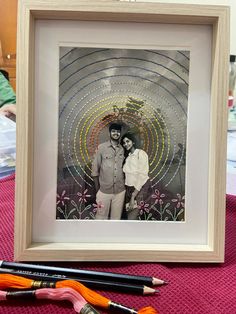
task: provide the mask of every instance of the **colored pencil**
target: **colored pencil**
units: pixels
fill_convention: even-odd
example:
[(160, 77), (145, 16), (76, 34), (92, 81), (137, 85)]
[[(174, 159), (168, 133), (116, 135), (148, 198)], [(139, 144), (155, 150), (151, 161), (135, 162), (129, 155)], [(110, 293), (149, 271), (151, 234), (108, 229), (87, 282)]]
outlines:
[(55, 282), (63, 280), (74, 280), (79, 282), (92, 289), (105, 290), (120, 292), (125, 293), (129, 293), (143, 295), (153, 294), (159, 292), (159, 291), (149, 287), (142, 285), (135, 285), (123, 283), (118, 283), (106, 281), (102, 281), (89, 279), (83, 279), (76, 277), (68, 277), (63, 275), (57, 274), (50, 274), (42, 272), (23, 271), (19, 270), (15, 270), (4, 268), (0, 268), (0, 274), (10, 274), (20, 276), (31, 279), (36, 280), (41, 280), (46, 281)]
[(71, 268), (57, 267), (41, 265), (29, 264), (3, 261), (3, 259), (0, 263), (0, 268), (4, 268), (27, 271), (45, 272), (49, 274), (57, 274), (76, 277), (83, 279), (100, 280), (114, 282), (120, 282), (130, 284), (134, 284), (150, 286), (159, 285), (165, 284), (166, 282), (162, 280), (155, 277), (140, 276), (134, 275), (125, 274), (108, 272), (104, 272), (89, 270), (73, 269)]

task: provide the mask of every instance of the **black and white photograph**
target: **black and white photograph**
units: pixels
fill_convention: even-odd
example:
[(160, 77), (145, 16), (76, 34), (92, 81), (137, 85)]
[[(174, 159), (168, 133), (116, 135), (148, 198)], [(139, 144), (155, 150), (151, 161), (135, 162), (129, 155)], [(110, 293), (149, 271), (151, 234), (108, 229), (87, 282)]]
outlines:
[(185, 220), (185, 197), (186, 151), (190, 51), (178, 50), (127, 49), (100, 47), (70, 47), (60, 46), (59, 51), (59, 96), (58, 131), (57, 193), (56, 206), (56, 219), (63, 219), (165, 221), (181, 222)]

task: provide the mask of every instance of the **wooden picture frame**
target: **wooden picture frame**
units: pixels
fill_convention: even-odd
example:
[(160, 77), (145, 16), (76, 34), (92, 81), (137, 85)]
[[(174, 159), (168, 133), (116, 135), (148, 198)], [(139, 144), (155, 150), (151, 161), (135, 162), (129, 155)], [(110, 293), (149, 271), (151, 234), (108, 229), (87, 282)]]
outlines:
[[(225, 6), (212, 6), (175, 4), (171, 5), (167, 4), (108, 1), (83, 1), (73, 0), (69, 2), (62, 0), (52, 0), (48, 1), (36, 0), (20, 0), (18, 10), (17, 67), (17, 155), (16, 178), (15, 231), (15, 241), (14, 259), (20, 261), (138, 261), (179, 262), (223, 262), (224, 257), (225, 201), (225, 187), (227, 112), (229, 41), (229, 8)], [(206, 193), (208, 197), (207, 206), (207, 238), (206, 243), (163, 243), (145, 243), (119, 242), (114, 243), (104, 242), (99, 243), (55, 242), (37, 242), (32, 240), (33, 228), (33, 211), (34, 153), (34, 129), (35, 78), (35, 25), (38, 20), (66, 20), (111, 22), (150, 23), (154, 25), (158, 23), (172, 25), (176, 24), (185, 26), (194, 25), (209, 25), (212, 29), (212, 45), (210, 93), (209, 149), (208, 186)]]

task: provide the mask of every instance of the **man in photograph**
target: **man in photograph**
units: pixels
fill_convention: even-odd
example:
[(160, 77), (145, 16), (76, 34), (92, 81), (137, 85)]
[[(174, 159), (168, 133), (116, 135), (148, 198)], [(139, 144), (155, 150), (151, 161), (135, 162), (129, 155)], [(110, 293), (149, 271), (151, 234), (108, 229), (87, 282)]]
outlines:
[(123, 170), (122, 170), (124, 158), (124, 152), (123, 148), (120, 144), (121, 130), (121, 125), (116, 123), (112, 123), (109, 128), (110, 140), (106, 142), (99, 145), (94, 158), (92, 165), (92, 176), (94, 180), (96, 192), (96, 198), (97, 206), (96, 219), (102, 219), (100, 220), (109, 219), (117, 220), (121, 219), (124, 204), (125, 192), (125, 183)]

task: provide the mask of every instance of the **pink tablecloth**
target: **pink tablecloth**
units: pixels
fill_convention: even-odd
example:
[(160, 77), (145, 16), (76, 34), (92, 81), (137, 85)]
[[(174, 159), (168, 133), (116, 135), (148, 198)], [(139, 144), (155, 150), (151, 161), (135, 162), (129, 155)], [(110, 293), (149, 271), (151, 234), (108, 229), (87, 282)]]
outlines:
[[(227, 195), (227, 202), (226, 241), (226, 256), (225, 263), (221, 265), (209, 264), (184, 264), (128, 263), (59, 263), (60, 266), (70, 266), (87, 269), (87, 268), (104, 271), (120, 272), (124, 273), (150, 275), (162, 278), (168, 280), (169, 284), (160, 288), (160, 295), (141, 297), (143, 296), (129, 295), (120, 293), (104, 292), (103, 294), (116, 302), (138, 309), (148, 305), (151, 305), (157, 308), (161, 314), (224, 314), (236, 314), (236, 197)], [(1, 217), (0, 236), (0, 259), (9, 261), (13, 260), (13, 239), (14, 175), (0, 181), (0, 213)], [(0, 305), (0, 314), (8, 313), (47, 314), (61, 313), (60, 314), (74, 313), (72, 306), (69, 302), (64, 301), (60, 302), (38, 301), (23, 302), (18, 301), (10, 304), (4, 301)]]

